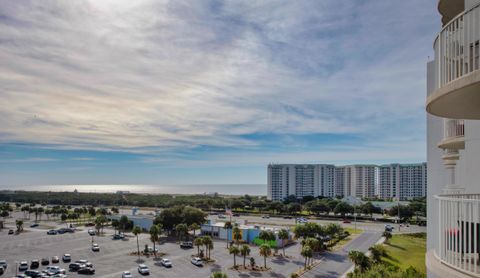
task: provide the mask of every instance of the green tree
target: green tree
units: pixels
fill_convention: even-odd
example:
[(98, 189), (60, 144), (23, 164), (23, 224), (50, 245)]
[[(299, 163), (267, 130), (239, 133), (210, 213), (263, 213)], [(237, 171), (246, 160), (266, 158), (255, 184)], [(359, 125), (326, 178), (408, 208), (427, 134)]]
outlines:
[(188, 229), (187, 225), (182, 223), (183, 224), (177, 224), (175, 228), (176, 233), (177, 235), (177, 239), (182, 240), (188, 233)]
[(119, 220), (119, 227), (123, 228), (122, 229), (122, 233), (125, 233), (126, 227), (126, 226), (129, 222), (129, 220), (127, 216), (126, 215), (122, 215)]
[(240, 252), (243, 257), (243, 265), (245, 269), (246, 266), (246, 257), (250, 254), (251, 250), (249, 246), (246, 244), (245, 244), (241, 246), (240, 251)]
[(118, 230), (120, 225), (118, 220), (114, 219), (111, 221), (111, 224), (114, 229), (114, 234), (117, 234), (117, 228)]
[(229, 232), (232, 228), (233, 226), (231, 222), (229, 221), (227, 221), (226, 223), (225, 221), (224, 228), (225, 229), (227, 230), (227, 248), (229, 248), (229, 240), (230, 242), (229, 234), (230, 234)]
[(369, 268), (371, 263), (368, 257), (363, 253), (359, 251), (351, 250), (348, 254), (349, 259), (354, 263), (355, 267), (356, 268), (362, 273), (367, 269)]
[(197, 256), (200, 256), (200, 248), (203, 244), (203, 239), (200, 237), (196, 238), (195, 239), (193, 242), (194, 245), (197, 246)]
[(311, 247), (307, 245), (306, 245), (302, 248), (301, 253), (301, 255), (305, 258), (304, 265), (305, 270), (307, 267), (307, 263), (309, 259), (313, 257), (313, 251)]
[(211, 237), (209, 236), (204, 236), (202, 240), (202, 241), (206, 248), (206, 257), (209, 261), (210, 259), (210, 252), (213, 248), (213, 241)]
[(22, 220), (16, 220), (16, 225), (18, 233), (19, 232), (23, 231), (23, 224), (24, 224)]
[(139, 245), (139, 240), (138, 236), (142, 231), (141, 227), (140, 227), (136, 225), (133, 229), (132, 232), (136, 237), (137, 243), (137, 252), (138, 256), (140, 256)]
[(386, 255), (386, 251), (384, 247), (383, 246), (379, 244), (376, 244), (368, 248), (371, 254), (371, 257), (374, 263), (380, 263), (381, 261), (382, 256)]
[(192, 223), (189, 227), (190, 230), (193, 231), (193, 235), (195, 238), (196, 234), (196, 230), (198, 230), (202, 227), (198, 226), (200, 225), (196, 223)]
[(345, 202), (339, 202), (334, 209), (334, 213), (337, 214), (339, 214), (343, 217), (341, 218), (345, 218), (345, 215), (348, 213), (353, 213), (353, 207), (347, 203)]
[(232, 230), (232, 233), (233, 239), (238, 246), (241, 239), (242, 240), (243, 237), (240, 229), (237, 224), (236, 224)]
[(211, 278), (228, 278), (227, 274), (226, 274), (222, 272), (214, 272), (211, 274)]
[(158, 224), (156, 225), (152, 225), (149, 232), (150, 234), (150, 240), (153, 244), (153, 250), (155, 258), (157, 257), (156, 247), (156, 243), (159, 239), (159, 237), (161, 229)]
[(260, 255), (264, 257), (264, 267), (267, 268), (266, 262), (266, 258), (271, 255), (271, 249), (269, 245), (267, 244), (262, 244), (259, 249), (259, 251)]
[(285, 229), (281, 229), (278, 233), (279, 240), (280, 238), (282, 242), (283, 255), (285, 258), (285, 243), (289, 238), (289, 234), (288, 230)]
[(233, 254), (234, 260), (234, 268), (236, 268), (236, 257), (240, 252), (239, 248), (236, 246), (232, 245), (231, 247), (230, 245), (229, 252), (231, 254)]
[(266, 243), (268, 241), (275, 240), (275, 236), (273, 232), (268, 230), (261, 230), (258, 237)]

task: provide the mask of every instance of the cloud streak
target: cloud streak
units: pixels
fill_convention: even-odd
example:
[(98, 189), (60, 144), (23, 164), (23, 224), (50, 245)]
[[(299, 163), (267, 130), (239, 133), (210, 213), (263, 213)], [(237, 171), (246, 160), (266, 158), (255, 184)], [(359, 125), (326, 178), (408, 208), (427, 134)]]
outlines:
[(247, 137), (252, 134), (298, 135), (319, 134), (359, 135), (367, 140), (378, 140), (380, 149), (388, 149), (389, 144), (400, 148), (399, 140), (405, 141), (404, 147), (424, 141), (424, 108), (425, 61), (431, 50), (431, 41), (438, 24), (432, 1), (339, 1), (224, 1), (52, 1), (2, 1), (0, 8), (0, 143), (16, 142), (38, 144), (53, 148), (90, 150), (163, 153), (209, 146), (213, 147), (260, 150), (267, 143)]

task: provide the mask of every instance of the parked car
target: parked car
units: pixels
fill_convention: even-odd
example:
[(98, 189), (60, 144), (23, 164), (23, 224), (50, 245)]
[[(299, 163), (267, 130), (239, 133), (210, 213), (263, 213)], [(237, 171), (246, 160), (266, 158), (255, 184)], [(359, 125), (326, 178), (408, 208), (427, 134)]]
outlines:
[(161, 264), (166, 267), (172, 267), (172, 263), (169, 259), (165, 258), (164, 257), (161, 261)]
[(38, 223), (34, 223), (29, 226), (32, 228), (34, 228), (39, 226), (39, 224)]
[(290, 216), (285, 216), (282, 218), (287, 219), (291, 219), (294, 217)]
[(8, 232), (9, 235), (14, 234), (14, 230), (10, 229)]
[(44, 265), (49, 265), (50, 263), (49, 258), (42, 258), (41, 260), (41, 264)]
[[(147, 250), (149, 253), (153, 253), (154, 251), (153, 247), (149, 246), (148, 245)], [(155, 252), (158, 253), (159, 250), (157, 249), (159, 248), (155, 248)]]
[(193, 248), (193, 243), (191, 242), (182, 242), (180, 245), (181, 249), (182, 248), (188, 249)]
[(90, 274), (90, 275), (95, 273), (95, 269), (92, 267), (83, 266), (76, 272), (79, 274)]
[(195, 257), (191, 259), (191, 263), (197, 266), (203, 266), (203, 264), (202, 260), (198, 257)]
[(121, 235), (119, 234), (114, 234), (112, 238), (113, 240), (117, 240), (122, 239)]
[(92, 251), (96, 252), (100, 251), (100, 248), (98, 244), (96, 243), (95, 242), (92, 246)]
[(240, 217), (240, 214), (236, 213), (233, 213), (232, 216), (235, 217)]
[(65, 274), (66, 272), (66, 270), (61, 268), (58, 266), (49, 266), (45, 269), (53, 273), (54, 274)]
[(392, 228), (394, 227), (388, 224), (386, 224), (385, 227), (385, 231), (390, 232), (392, 232), (394, 228)]
[(352, 222), (351, 221), (347, 219), (345, 219), (344, 218), (343, 223), (347, 224)]
[(28, 270), (28, 262), (26, 261), (21, 261), (19, 264), (19, 271), (23, 271)]
[(32, 261), (31, 259), (30, 268), (30, 269), (34, 269), (38, 268), (40, 264), (39, 261), (40, 260), (34, 259)]
[(71, 255), (69, 254), (64, 254), (62, 258), (62, 261), (65, 262), (70, 262), (71, 260)]
[(130, 271), (124, 271), (122, 274), (122, 278), (133, 278), (133, 276)]
[(6, 270), (2, 267), (0, 267), (0, 275), (3, 275), (5, 271)]
[(53, 256), (51, 259), (52, 264), (55, 263), (59, 263), (59, 257), (57, 256)]
[(82, 266), (82, 264), (78, 263), (73, 263), (69, 264), (69, 269), (70, 271), (74, 271), (74, 272), (79, 270)]
[(48, 276), (52, 276), (56, 274), (52, 272), (47, 269), (45, 269), (41, 271), (41, 276), (42, 276), (44, 275), (50, 277)]
[(145, 264), (141, 264), (139, 265), (138, 266), (138, 272), (142, 275), (149, 275), (150, 271), (149, 273), (149, 269)]
[(84, 259), (80, 259), (82, 260), (78, 260), (74, 262), (77, 263), (81, 265), (83, 265), (87, 267), (93, 267), (93, 264), (90, 262)]
[(271, 218), (270, 217), (269, 215), (263, 215), (262, 218), (267, 219)]
[(41, 272), (40, 271), (32, 270), (28, 270), (24, 272), (25, 275), (33, 278), (40, 277)]
[(227, 218), (226, 217), (225, 215), (221, 214), (220, 215), (219, 213), (218, 218), (223, 219)]
[(30, 277), (24, 274), (18, 274), (13, 278), (27, 278)]
[(95, 226), (95, 223), (91, 222), (89, 222), (84, 225), (87, 227), (91, 227)]
[(94, 230), (90, 229), (89, 228), (88, 233), (90, 236), (95, 236), (96, 234), (96, 232)]
[(56, 235), (57, 233), (57, 231), (55, 230), (51, 230), (47, 231), (47, 234), (50, 235)]
[(4, 269), (5, 271), (7, 268), (7, 264), (6, 260), (0, 260), (0, 268)]
[(60, 274), (56, 274), (50, 277), (51, 278), (67, 278), (67, 275), (66, 274), (62, 274), (58, 273)]

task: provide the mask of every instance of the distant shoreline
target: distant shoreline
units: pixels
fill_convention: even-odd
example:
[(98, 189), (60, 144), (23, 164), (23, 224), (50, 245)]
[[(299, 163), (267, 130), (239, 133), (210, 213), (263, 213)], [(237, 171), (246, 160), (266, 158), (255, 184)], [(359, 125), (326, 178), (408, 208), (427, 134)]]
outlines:
[(220, 196), (242, 196), (247, 194), (253, 196), (266, 196), (267, 184), (199, 184), (197, 185), (39, 185), (17, 186), (0, 185), (0, 192), (6, 193), (7, 192), (40, 192), (44, 193), (53, 192), (67, 192), (71, 193), (76, 192), (82, 193), (105, 194), (115, 194), (120, 193), (146, 195), (175, 195), (179, 196), (198, 195), (212, 195), (216, 194)]

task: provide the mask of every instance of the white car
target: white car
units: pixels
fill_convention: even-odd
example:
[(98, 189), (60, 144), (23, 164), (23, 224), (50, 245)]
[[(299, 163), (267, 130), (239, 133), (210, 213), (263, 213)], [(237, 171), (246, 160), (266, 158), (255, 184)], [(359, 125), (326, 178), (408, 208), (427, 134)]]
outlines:
[(55, 274), (65, 274), (66, 272), (66, 270), (61, 268), (58, 266), (48, 266), (46, 269), (46, 270)]
[(23, 271), (28, 270), (29, 266), (28, 267), (28, 262), (26, 261), (21, 261), (19, 265), (19, 271)]
[(0, 267), (2, 267), (5, 271), (7, 267), (7, 263), (6, 260), (0, 260)]
[(124, 271), (122, 274), (122, 278), (132, 278), (133, 276), (130, 271)]
[(92, 246), (92, 251), (96, 252), (100, 251), (100, 248), (98, 244), (96, 243), (95, 242)]
[(142, 275), (148, 275), (149, 273), (149, 268), (144, 264), (140, 264), (138, 267), (138, 272)]
[(166, 267), (172, 267), (172, 263), (169, 259), (165, 258), (164, 257), (161, 261), (161, 264)]
[[(153, 251), (154, 253), (154, 248), (150, 246), (147, 247), (148, 252), (152, 253)], [(158, 253), (158, 248), (155, 248), (155, 252)]]
[(71, 255), (69, 254), (64, 254), (62, 258), (63, 262), (70, 262), (71, 260)]
[(96, 233), (93, 229), (89, 229), (88, 232), (89, 235), (91, 236), (95, 236), (96, 234)]
[(203, 266), (203, 264), (202, 260), (198, 257), (195, 257), (191, 259), (191, 263), (197, 266)]

